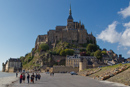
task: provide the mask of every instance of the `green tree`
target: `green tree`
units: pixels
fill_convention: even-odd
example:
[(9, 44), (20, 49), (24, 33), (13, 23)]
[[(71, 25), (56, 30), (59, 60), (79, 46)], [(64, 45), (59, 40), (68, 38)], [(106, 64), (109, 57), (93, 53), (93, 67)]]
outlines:
[(56, 55), (57, 55), (56, 51), (49, 51), (49, 54)]
[(77, 48), (77, 46), (73, 44), (72, 46), (73, 48)]
[(94, 56), (94, 52), (92, 52), (91, 51), (90, 56)]
[(106, 51), (104, 51), (100, 52), (104, 55), (107, 55)]
[(94, 54), (95, 57), (100, 60), (102, 59), (102, 54), (100, 50), (97, 50)]
[(40, 51), (45, 51), (49, 50), (49, 48), (48, 44), (44, 43), (42, 43), (41, 45), (40, 43), (39, 50)]
[(56, 51), (52, 51), (52, 55), (57, 55)]
[(88, 56), (90, 56), (91, 52), (89, 51), (87, 51), (86, 54)]
[(81, 45), (84, 47), (88, 47), (86, 46), (89, 44), (85, 43)]
[(28, 60), (29, 63), (33, 58), (34, 57), (29, 57)]
[(33, 52), (35, 48), (34, 49), (33, 47), (31, 52)]
[(59, 50), (56, 50), (56, 54), (60, 54), (61, 49), (57, 49)]
[(70, 44), (66, 42), (67, 44), (66, 43), (66, 48), (69, 48), (70, 46)]
[(64, 50), (66, 55), (73, 55), (74, 54), (74, 50), (72, 49), (66, 49)]
[(61, 50), (60, 53), (61, 56), (66, 56), (65, 50)]
[(86, 49), (87, 51), (94, 52), (97, 50), (96, 45), (92, 44), (88, 44), (87, 48)]
[(80, 49), (80, 52), (82, 52), (86, 51), (86, 49)]
[(25, 56), (26, 57), (29, 53), (26, 53)]
[(97, 50), (102, 49), (98, 46), (100, 45), (96, 45)]
[(88, 44), (86, 50), (92, 52), (94, 52), (99, 49), (99, 46), (95, 44)]
[(21, 62), (24, 62), (25, 57), (21, 56), (20, 58)]

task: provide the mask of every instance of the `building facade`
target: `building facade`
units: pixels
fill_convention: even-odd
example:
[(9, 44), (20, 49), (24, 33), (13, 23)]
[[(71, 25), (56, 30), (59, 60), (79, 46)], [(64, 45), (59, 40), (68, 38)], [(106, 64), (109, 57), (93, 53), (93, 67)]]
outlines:
[(56, 44), (58, 41), (66, 42), (78, 45), (79, 44), (90, 43), (94, 43), (94, 44), (96, 43), (96, 39), (91, 32), (91, 34), (86, 33), (88, 32), (87, 31), (84, 26), (80, 21), (78, 22), (74, 22), (72, 15), (71, 9), (71, 5), (69, 11), (69, 16), (67, 20), (67, 25), (65, 26), (56, 26), (56, 29), (54, 30), (49, 30), (47, 34), (48, 35), (39, 35), (36, 40), (35, 44), (35, 48), (36, 50), (41, 43), (46, 43), (53, 46), (54, 48)]
[(5, 72), (11, 72), (22, 71), (22, 64), (20, 60), (21, 59), (11, 58), (5, 62), (5, 65), (3, 62), (2, 67), (3, 65), (2, 71)]
[(80, 66), (80, 64), (79, 64), (81, 61), (85, 63), (86, 64), (86, 68), (92, 68), (95, 64), (96, 66), (97, 58), (93, 56), (80, 56), (80, 54), (76, 54), (72, 56), (66, 56), (66, 66), (72, 66), (74, 68), (79, 68)]

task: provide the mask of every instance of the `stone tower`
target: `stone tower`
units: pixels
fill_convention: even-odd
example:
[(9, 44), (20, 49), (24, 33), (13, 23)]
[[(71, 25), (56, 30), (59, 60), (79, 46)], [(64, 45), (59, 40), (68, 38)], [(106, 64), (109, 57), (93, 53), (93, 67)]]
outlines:
[(82, 70), (86, 69), (86, 62), (82, 60), (84, 59), (81, 58), (79, 64), (79, 72)]

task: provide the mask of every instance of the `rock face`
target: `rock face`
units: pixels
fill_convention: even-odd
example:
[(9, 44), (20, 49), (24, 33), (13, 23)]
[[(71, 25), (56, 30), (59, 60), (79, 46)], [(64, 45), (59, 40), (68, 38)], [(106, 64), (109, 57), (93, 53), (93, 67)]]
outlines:
[(96, 43), (96, 39), (95, 38), (92, 34), (93, 33), (89, 34), (88, 34), (86, 29), (85, 28), (83, 24), (80, 23), (82, 22), (73, 22), (73, 18), (71, 14), (71, 11), (67, 20), (67, 25), (65, 26), (56, 26), (56, 29), (54, 30), (49, 30), (47, 34), (48, 35), (39, 35), (36, 40), (35, 46), (36, 50), (41, 43), (46, 43), (50, 45), (52, 45), (52, 47), (56, 47), (55, 46), (58, 40), (59, 41), (66, 42), (78, 45), (78, 44), (91, 43)]

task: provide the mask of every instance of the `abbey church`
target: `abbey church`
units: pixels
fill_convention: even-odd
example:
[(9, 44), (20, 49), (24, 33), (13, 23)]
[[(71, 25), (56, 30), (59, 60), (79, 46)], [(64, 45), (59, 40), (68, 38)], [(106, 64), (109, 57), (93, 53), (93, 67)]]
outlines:
[(88, 34), (86, 29), (85, 28), (83, 24), (80, 23), (82, 22), (74, 22), (73, 19), (71, 10), (71, 6), (70, 6), (68, 19), (67, 20), (67, 25), (65, 26), (56, 26), (56, 29), (54, 30), (49, 30), (47, 34), (48, 35), (39, 35), (36, 40), (35, 45), (36, 50), (41, 43), (46, 43), (52, 46), (53, 47), (55, 46), (58, 41), (66, 42), (71, 43), (77, 45), (81, 44), (90, 43), (96, 44), (96, 39), (91, 32), (91, 34)]

